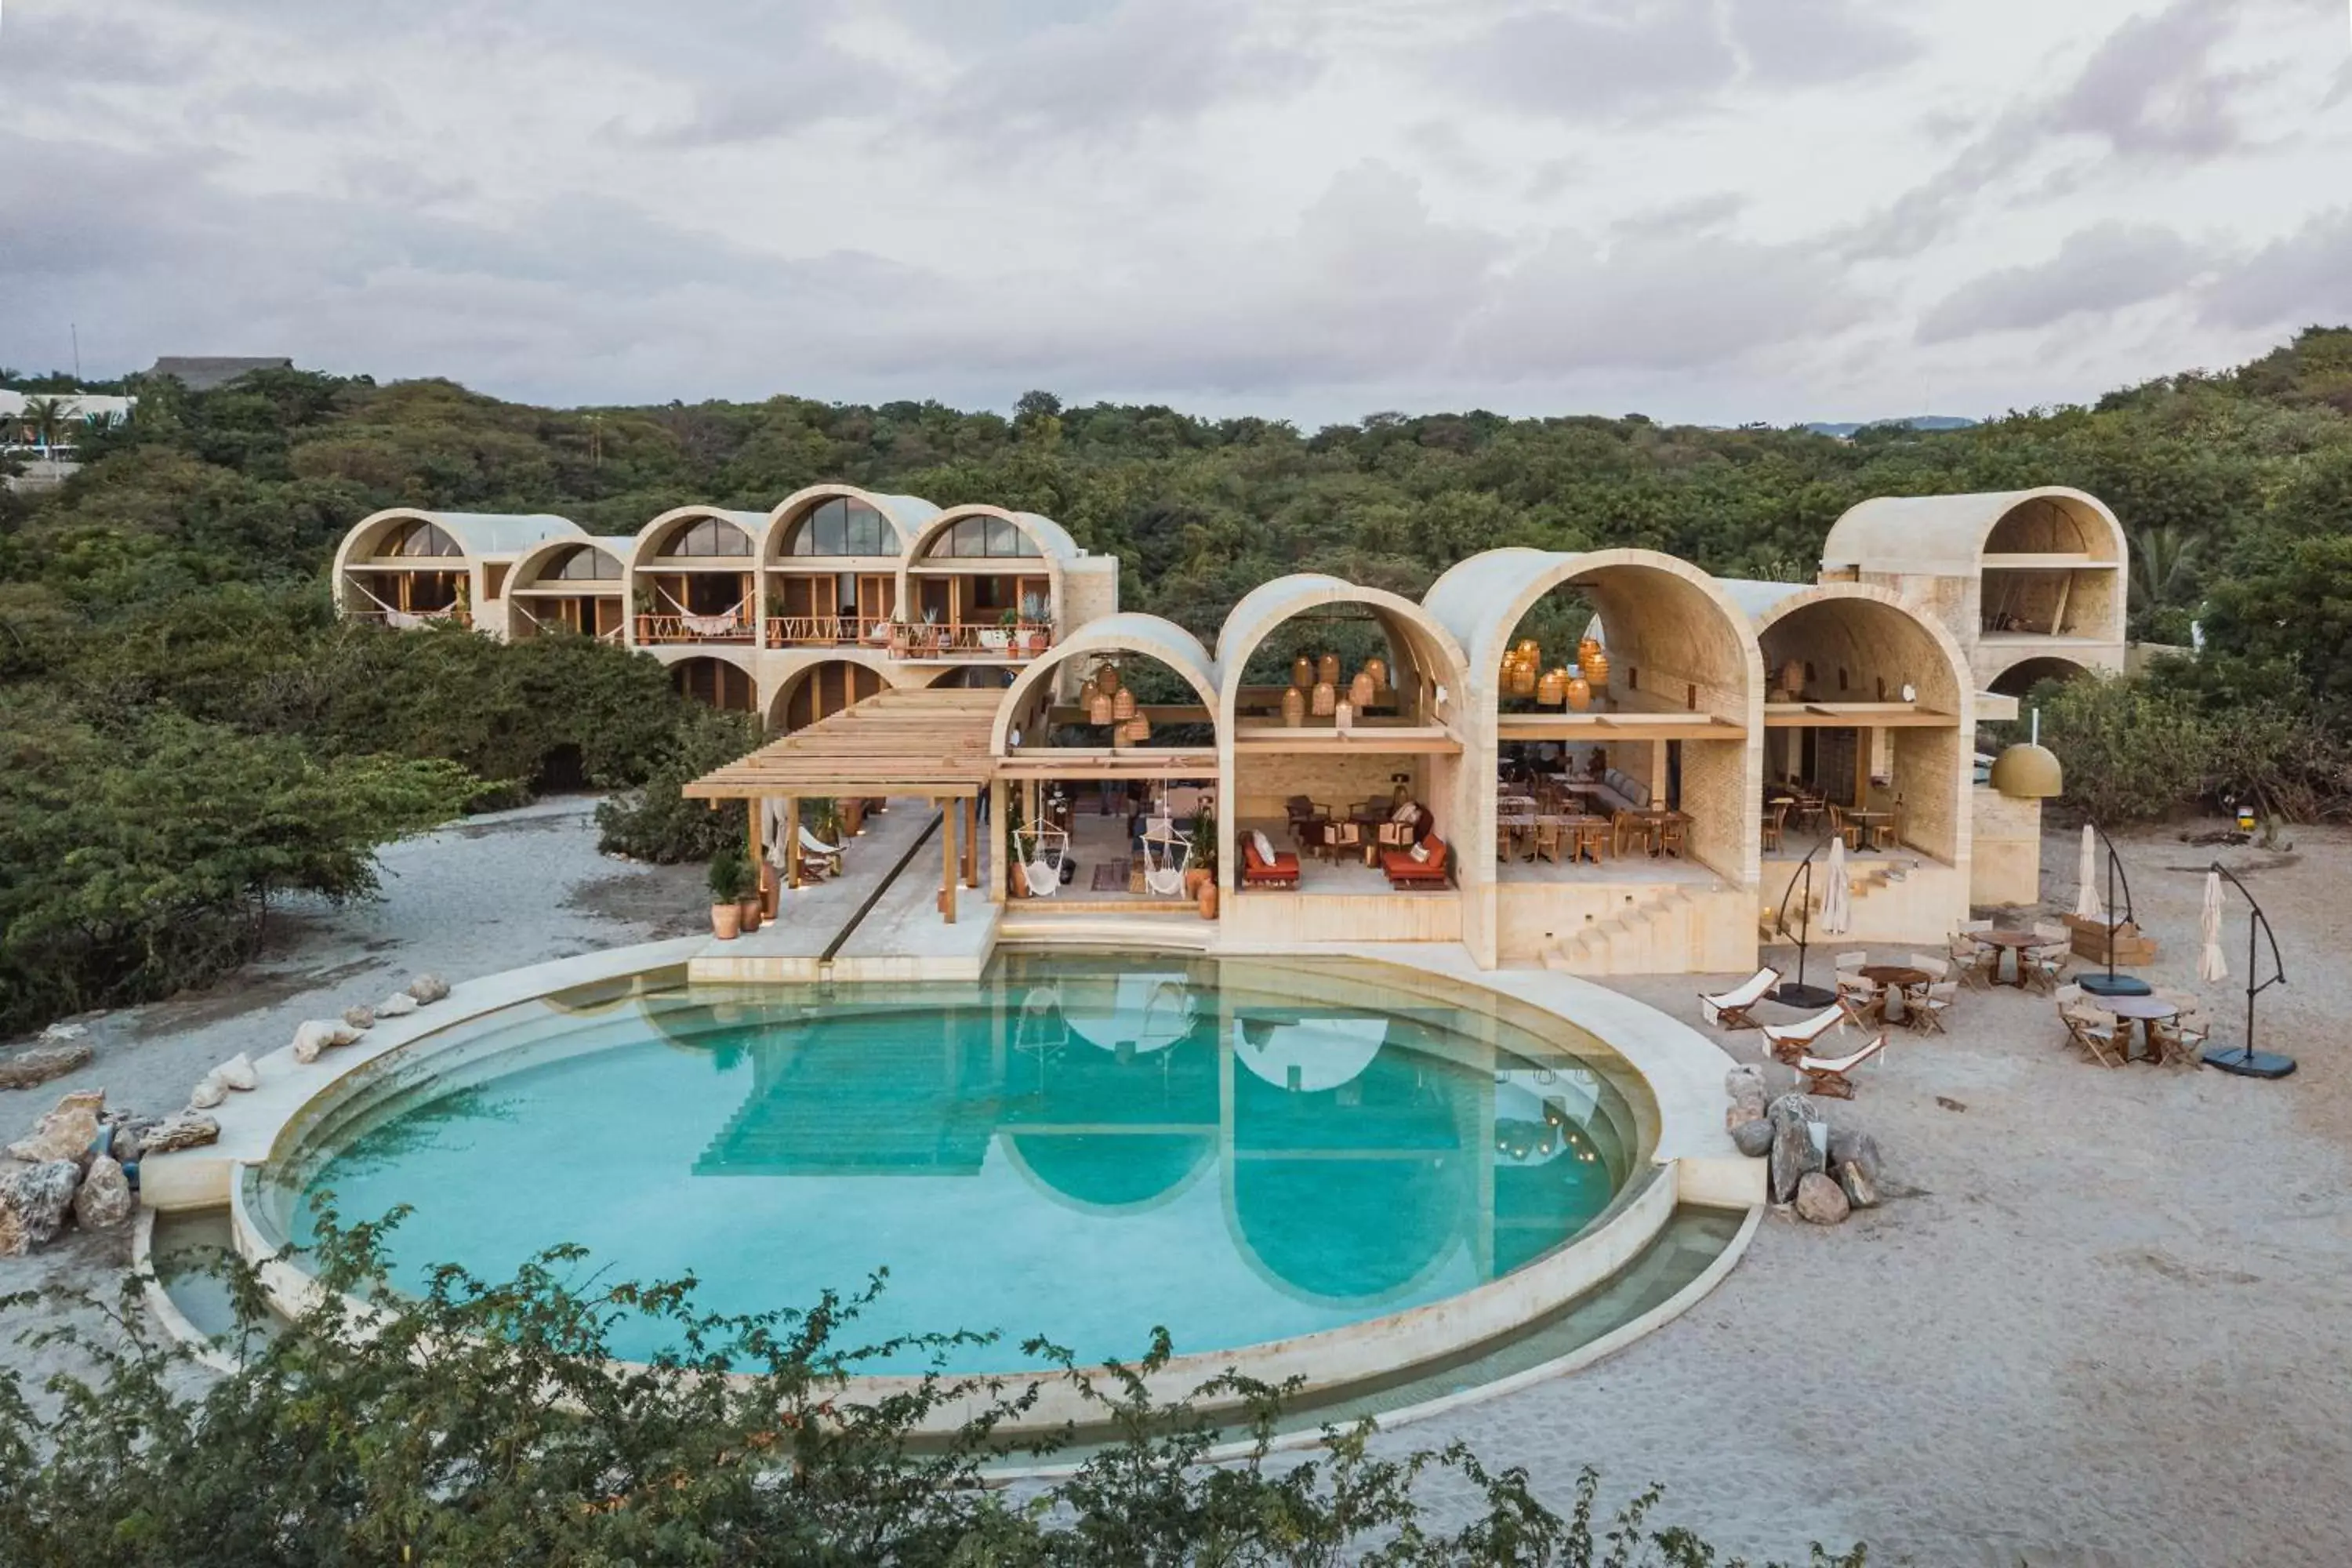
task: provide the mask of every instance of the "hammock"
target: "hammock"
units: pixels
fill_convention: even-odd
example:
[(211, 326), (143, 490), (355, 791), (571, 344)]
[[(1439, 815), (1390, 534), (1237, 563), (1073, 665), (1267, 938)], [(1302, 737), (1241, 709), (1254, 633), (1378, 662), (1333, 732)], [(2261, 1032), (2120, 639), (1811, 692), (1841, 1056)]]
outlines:
[(435, 620), (447, 618), (456, 613), (456, 606), (424, 612), (404, 611), (384, 601), (356, 578), (346, 578), (347, 584), (376, 605), (384, 616), (387, 625), (395, 629), (411, 630), (421, 628)]
[(697, 637), (712, 637), (729, 636), (741, 629), (739, 615), (749, 600), (741, 598), (725, 611), (712, 615), (699, 615), (691, 612), (672, 595), (656, 584), (655, 590), (670, 602), (683, 628)]
[(1041, 1067), (1046, 1058), (1059, 1055), (1067, 1046), (1070, 1030), (1064, 1016), (1061, 992), (1057, 985), (1048, 984), (1031, 987), (1024, 995), (1016, 1022), (1013, 1044), (1014, 1051), (1038, 1058)]
[(1068, 857), (1068, 833), (1056, 826), (1031, 826), (1017, 830), (1016, 837), (1028, 837), (1031, 848), (1024, 862), (1024, 873), (1031, 896), (1042, 898), (1055, 897), (1062, 883), (1062, 872)]
[(1158, 898), (1174, 898), (1182, 895), (1185, 873), (1192, 866), (1192, 844), (1190, 837), (1178, 832), (1171, 819), (1164, 817), (1150, 820), (1142, 840), (1144, 861), (1144, 879), (1147, 889)]

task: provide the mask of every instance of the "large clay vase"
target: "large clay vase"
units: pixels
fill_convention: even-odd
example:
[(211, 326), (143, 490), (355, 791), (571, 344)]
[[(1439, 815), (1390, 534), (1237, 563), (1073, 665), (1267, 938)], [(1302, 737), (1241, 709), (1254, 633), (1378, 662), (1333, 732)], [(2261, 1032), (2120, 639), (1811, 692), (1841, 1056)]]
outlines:
[(1337, 685), (1340, 678), (1340, 661), (1336, 654), (1327, 652), (1320, 657), (1316, 673), (1319, 681)]
[(1556, 668), (1544, 673), (1538, 680), (1536, 700), (1539, 706), (1556, 707), (1565, 702), (1567, 677), (1565, 669)]
[(761, 901), (757, 896), (741, 901), (739, 905), (739, 931), (746, 934), (756, 932), (762, 923)]
[(1534, 697), (1538, 683), (1536, 667), (1533, 661), (1523, 659), (1514, 667), (1510, 685), (1510, 695), (1516, 698), (1528, 699)]
[(1202, 919), (1211, 921), (1218, 917), (1219, 891), (1216, 882), (1213, 879), (1203, 880), (1198, 895), (1198, 909)]
[(740, 934), (741, 911), (739, 903), (714, 904), (709, 907), (714, 937), (720, 941), (735, 940)]
[(1567, 707), (1570, 711), (1582, 712), (1588, 710), (1591, 703), (1592, 691), (1590, 683), (1580, 672), (1568, 678), (1565, 688), (1565, 700)]
[(1182, 874), (1184, 895), (1187, 899), (1197, 901), (1202, 887), (1210, 880), (1205, 868), (1196, 866), (1186, 868)]
[(1349, 700), (1360, 710), (1371, 705), (1377, 696), (1377, 685), (1368, 668), (1359, 671), (1350, 682), (1349, 689)]
[(1532, 664), (1540, 661), (1540, 645), (1535, 638), (1521, 639), (1514, 650), (1522, 662)]
[(1337, 703), (1337, 692), (1333, 681), (1318, 679), (1314, 687), (1311, 698), (1311, 710), (1316, 717), (1330, 717), (1335, 713)]
[(1388, 668), (1384, 659), (1376, 656), (1365, 660), (1364, 672), (1370, 677), (1376, 690), (1385, 688), (1388, 684)]
[(1304, 690), (1312, 685), (1316, 673), (1314, 663), (1307, 656), (1301, 655), (1294, 659), (1292, 669), (1292, 685)]
[(1295, 684), (1286, 690), (1282, 699), (1282, 712), (1285, 725), (1293, 728), (1301, 727), (1307, 711), (1307, 700), (1305, 693)]

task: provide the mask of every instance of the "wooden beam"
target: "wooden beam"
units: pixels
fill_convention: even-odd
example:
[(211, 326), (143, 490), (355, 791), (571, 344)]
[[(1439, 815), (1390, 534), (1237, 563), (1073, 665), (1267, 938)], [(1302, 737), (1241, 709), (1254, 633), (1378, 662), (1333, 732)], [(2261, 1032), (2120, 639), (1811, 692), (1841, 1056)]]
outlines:
[(942, 882), (938, 905), (944, 922), (952, 925), (956, 921), (957, 811), (951, 803), (942, 807)]
[(1329, 753), (1392, 754), (1458, 754), (1464, 748), (1460, 740), (1441, 727), (1360, 727), (1343, 736), (1333, 729), (1290, 728), (1286, 726), (1244, 727), (1236, 731), (1234, 744), (1237, 754)]

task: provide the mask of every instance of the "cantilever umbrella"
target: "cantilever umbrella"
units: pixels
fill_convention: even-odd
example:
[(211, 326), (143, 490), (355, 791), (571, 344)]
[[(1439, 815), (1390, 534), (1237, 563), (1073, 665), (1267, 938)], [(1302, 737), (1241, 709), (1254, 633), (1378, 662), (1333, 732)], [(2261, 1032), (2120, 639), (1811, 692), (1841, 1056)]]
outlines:
[(1835, 836), (1832, 840), (1826, 877), (1827, 887), (1822, 897), (1820, 929), (1826, 935), (1843, 935), (1851, 928), (1852, 911), (1843, 837)]
[(2096, 882), (2097, 857), (2093, 826), (2086, 822), (2083, 828), (2078, 862), (2078, 896), (2074, 913), (2085, 920), (2105, 921), (2106, 914)]
[(2229, 973), (2221, 944), (2223, 893), (2220, 872), (2209, 871), (2204, 890), (2200, 931), (2202, 946), (2198, 975), (2202, 982), (2217, 983), (2226, 978)]

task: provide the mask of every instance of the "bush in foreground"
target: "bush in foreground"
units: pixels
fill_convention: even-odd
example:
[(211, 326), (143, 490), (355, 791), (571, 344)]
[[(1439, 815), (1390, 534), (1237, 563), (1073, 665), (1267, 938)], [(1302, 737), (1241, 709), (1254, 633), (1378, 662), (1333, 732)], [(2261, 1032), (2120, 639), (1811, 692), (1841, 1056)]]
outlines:
[[(1267, 1453), (1282, 1391), (1226, 1377), (1199, 1394), (1244, 1402), (1223, 1432), (1191, 1404), (1153, 1405), (1141, 1387), (1169, 1348), (1090, 1388), (1109, 1438), (1076, 1454), (1066, 1479), (1005, 1490), (982, 1485), (982, 1467), (1016, 1454), (1043, 1458), (1057, 1445), (1011, 1441), (999, 1428), (1034, 1397), (1026, 1384), (933, 1375), (909, 1394), (866, 1405), (846, 1396), (841, 1381), (882, 1354), (970, 1342), (959, 1335), (838, 1349), (865, 1300), (827, 1296), (810, 1310), (739, 1317), (700, 1311), (691, 1281), (642, 1287), (582, 1279), (578, 1251), (557, 1248), (498, 1284), (444, 1268), (418, 1295), (393, 1297), (384, 1272), (387, 1224), (339, 1227), (328, 1213), (312, 1267), (331, 1289), (299, 1322), (266, 1339), (251, 1274), (228, 1268), (243, 1321), (241, 1369), (186, 1395), (184, 1352), (156, 1342), (128, 1282), (97, 1332), (35, 1328), (28, 1339), (78, 1349), (94, 1373), (53, 1380), (38, 1411), (11, 1373), (0, 1378), (0, 1561), (66, 1568), (305, 1568), (331, 1564), (937, 1564), (943, 1568), (1074, 1564), (1557, 1564), (1566, 1568), (1705, 1568), (1721, 1560), (1688, 1531), (1651, 1526), (1654, 1491), (1596, 1523), (1597, 1479), (1587, 1471), (1561, 1513), (1538, 1498), (1520, 1469), (1489, 1470), (1462, 1446), (1391, 1457), (1372, 1452), (1370, 1426), (1329, 1433), (1327, 1452), (1291, 1461)], [(667, 1321), (678, 1350), (656, 1363), (622, 1370), (604, 1363), (608, 1327), (629, 1314)], [(968, 1397), (980, 1412), (945, 1442), (915, 1442), (916, 1424), (945, 1402)], [(1241, 1460), (1203, 1464), (1212, 1445), (1237, 1437), (1255, 1446)], [(1813, 1568), (1859, 1568), (1864, 1557), (1815, 1549)], [(345, 1296), (384, 1302), (358, 1334)], [(1424, 1497), (1434, 1482), (1453, 1498), (1442, 1524)], [(59, 1305), (58, 1297), (16, 1296), (0, 1306)]]

